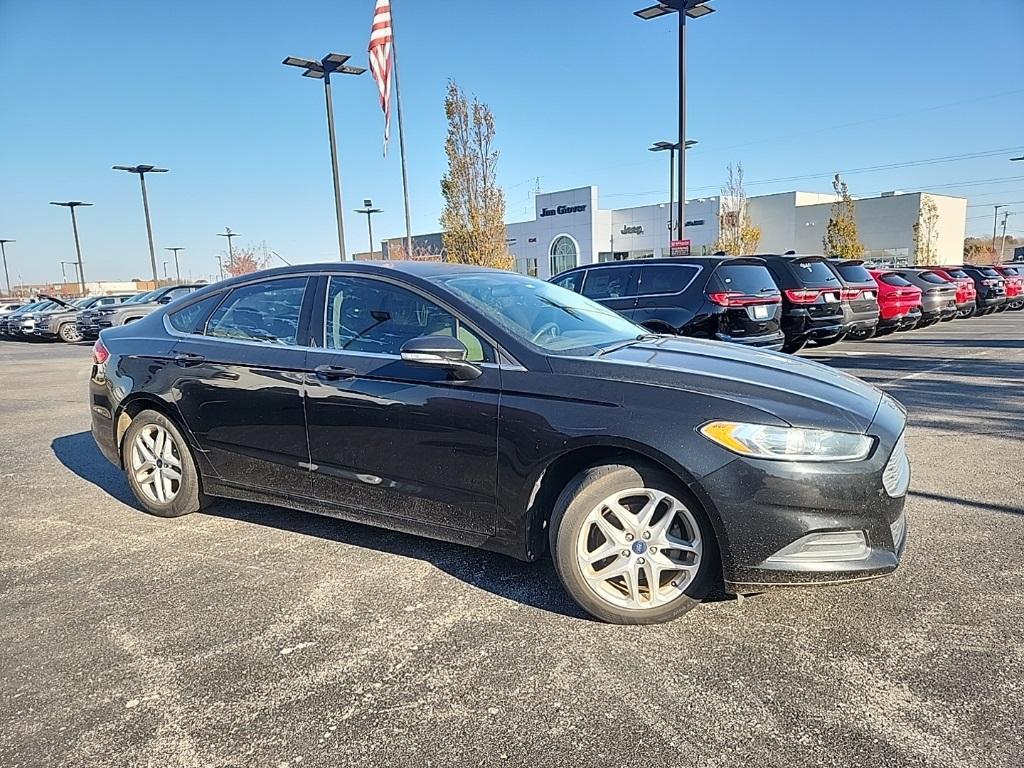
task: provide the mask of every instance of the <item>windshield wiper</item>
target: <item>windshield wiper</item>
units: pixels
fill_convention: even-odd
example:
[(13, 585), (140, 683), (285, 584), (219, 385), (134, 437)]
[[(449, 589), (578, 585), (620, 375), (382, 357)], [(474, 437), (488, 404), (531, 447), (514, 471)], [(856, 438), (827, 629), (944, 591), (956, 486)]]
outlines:
[(649, 340), (658, 338), (658, 334), (641, 334), (629, 340), (601, 349), (594, 357), (600, 357), (606, 354), (617, 351), (630, 346), (638, 341)]

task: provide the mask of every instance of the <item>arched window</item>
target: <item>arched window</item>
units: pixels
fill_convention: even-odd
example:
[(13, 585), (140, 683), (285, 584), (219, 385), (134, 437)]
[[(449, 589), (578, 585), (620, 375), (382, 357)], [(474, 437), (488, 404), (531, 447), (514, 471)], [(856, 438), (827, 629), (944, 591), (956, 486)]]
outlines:
[(549, 249), (550, 259), (550, 271), (553, 276), (578, 265), (578, 248), (575, 240), (568, 235), (558, 235), (553, 241)]

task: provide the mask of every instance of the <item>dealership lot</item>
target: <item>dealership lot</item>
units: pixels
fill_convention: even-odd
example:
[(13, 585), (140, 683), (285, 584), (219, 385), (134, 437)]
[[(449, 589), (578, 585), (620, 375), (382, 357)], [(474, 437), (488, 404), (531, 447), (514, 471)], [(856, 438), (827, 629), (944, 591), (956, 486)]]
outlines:
[(908, 506), (912, 534), (903, 567), (889, 579), (855, 585), (714, 601), (671, 624), (645, 627), (607, 626), (585, 619), (562, 592), (547, 561), (530, 565), (482, 552), (270, 507), (224, 502), (212, 513), (165, 521), (137, 512), (123, 477), (99, 455), (87, 430), (88, 346), (0, 343), (0, 670), (0, 765), (131, 765), (514, 764), (787, 765), (1017, 765), (1022, 751), (1024, 632), (1024, 493), (1020, 477), (1024, 420), (1024, 313), (1007, 312), (861, 343), (806, 350), (803, 356), (855, 373), (894, 395), (910, 408), (909, 448), (915, 470)]

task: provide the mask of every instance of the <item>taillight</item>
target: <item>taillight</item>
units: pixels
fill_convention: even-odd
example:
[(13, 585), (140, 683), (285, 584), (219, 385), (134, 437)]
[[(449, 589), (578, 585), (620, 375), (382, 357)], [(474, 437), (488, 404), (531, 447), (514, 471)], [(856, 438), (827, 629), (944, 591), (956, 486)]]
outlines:
[(96, 365), (102, 365), (110, 358), (110, 353), (101, 340), (97, 340), (93, 347), (93, 360)]
[(778, 294), (773, 294), (762, 296), (750, 295), (735, 291), (726, 291), (724, 292), (712, 292), (707, 294), (708, 300), (717, 305), (725, 307), (736, 307), (756, 304), (781, 303), (781, 296)]
[(822, 295), (822, 290), (806, 289), (785, 289), (785, 295), (792, 303), (813, 303)]
[(844, 300), (854, 300), (858, 298), (861, 294), (861, 290), (854, 288), (850, 288), (846, 289), (842, 289), (841, 294), (841, 298)]

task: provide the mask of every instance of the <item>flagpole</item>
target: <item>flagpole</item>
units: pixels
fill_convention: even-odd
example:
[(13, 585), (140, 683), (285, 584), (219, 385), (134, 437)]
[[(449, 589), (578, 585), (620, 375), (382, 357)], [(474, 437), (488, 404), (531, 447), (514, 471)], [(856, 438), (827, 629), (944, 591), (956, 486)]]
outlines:
[(412, 246), (411, 221), (405, 144), (404, 137), (404, 125), (399, 80), (399, 68), (397, 58), (394, 5), (397, 0), (390, 0), (391, 39), (391, 49), (394, 79), (395, 83), (395, 93), (400, 150), (400, 156), (404, 201), (406, 232), (406, 258), (412, 259), (413, 253)]

